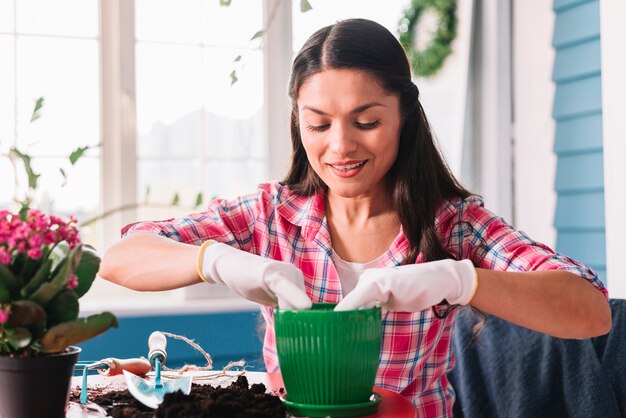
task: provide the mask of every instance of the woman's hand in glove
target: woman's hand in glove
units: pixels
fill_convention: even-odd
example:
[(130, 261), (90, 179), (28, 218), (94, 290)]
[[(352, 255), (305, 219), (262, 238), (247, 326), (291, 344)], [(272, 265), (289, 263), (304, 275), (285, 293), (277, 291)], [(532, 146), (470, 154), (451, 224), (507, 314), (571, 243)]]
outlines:
[(446, 259), (437, 261), (393, 267), (368, 269), (361, 275), (355, 288), (335, 307), (335, 311), (349, 310), (372, 307), (379, 303), (390, 310), (415, 312), (430, 308), (445, 299), (451, 304), (468, 304), (474, 296), (477, 286), (477, 277), (475, 269), (470, 260), (459, 260)]
[(312, 304), (304, 289), (304, 281), (302, 272), (290, 263), (272, 260), (240, 250), (218, 242), (204, 243), (198, 254), (198, 272), (202, 279), (210, 283), (224, 284), (236, 293), (245, 298), (258, 303), (269, 306), (278, 306), (284, 309), (309, 309)]

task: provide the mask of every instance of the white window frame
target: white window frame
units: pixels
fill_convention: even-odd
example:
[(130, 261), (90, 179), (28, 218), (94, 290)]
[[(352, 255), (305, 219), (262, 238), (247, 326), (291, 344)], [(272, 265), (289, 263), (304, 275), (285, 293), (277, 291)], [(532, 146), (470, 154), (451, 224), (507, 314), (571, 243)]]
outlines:
[[(99, 5), (100, 30), (101, 104), (101, 140), (102, 144), (101, 159), (101, 208), (103, 213), (135, 203), (137, 194), (136, 142), (135, 46), (134, 23), (134, 0), (100, 0)], [(120, 228), (134, 218), (134, 210), (116, 211), (103, 219), (103, 247), (107, 248), (119, 239)]]
[(623, 267), (622, 263), (626, 247), (623, 242), (626, 230), (622, 212), (626, 206), (626, 165), (623, 161), (626, 157), (626, 142), (623, 137), (626, 130), (626, 119), (623, 115), (623, 99), (626, 95), (626, 82), (623, 77), (626, 72), (626, 59), (621, 52), (623, 48), (623, 41), (626, 37), (626, 4), (622, 1), (600, 0), (602, 95), (603, 143), (604, 167), (606, 258), (608, 291), (612, 298), (626, 298), (626, 279), (622, 278)]
[[(473, 14), (480, 13), (480, 26), (476, 32), (480, 36), (473, 41), (481, 52), (480, 57), (473, 70), (479, 73), (474, 75), (474, 80), (478, 80), (478, 86), (473, 87), (480, 98), (480, 107), (475, 115), (478, 126), (473, 128), (474, 133), (472, 154), (478, 162), (474, 169), (478, 179), (474, 181), (480, 194), (484, 197), (487, 207), (510, 222), (514, 223), (513, 200), (513, 178), (512, 171), (513, 153), (512, 144), (511, 85), (511, 40), (510, 31), (511, 9), (510, 0), (494, 2), (478, 2), (481, 8)], [(473, 26), (478, 23), (474, 19)]]

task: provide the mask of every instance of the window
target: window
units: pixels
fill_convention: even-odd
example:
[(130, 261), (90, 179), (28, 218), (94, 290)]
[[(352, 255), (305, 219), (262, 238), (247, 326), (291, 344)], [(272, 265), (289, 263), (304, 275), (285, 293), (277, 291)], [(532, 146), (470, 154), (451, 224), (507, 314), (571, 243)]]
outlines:
[[(22, 198), (28, 181), (23, 170), (17, 170), (17, 180), (8, 156), (9, 148), (14, 147), (32, 156), (33, 170), (40, 174), (38, 192), (35, 197), (40, 207), (63, 215), (72, 214), (84, 219), (99, 210), (100, 198), (98, 185), (100, 181), (99, 150), (94, 148), (73, 167), (67, 158), (73, 150), (83, 146), (96, 147), (99, 142), (99, 111), (98, 4), (96, 0), (64, 0), (52, 3), (29, 0), (2, 0), (0, 4), (0, 89), (0, 199), (0, 207), (14, 209), (13, 197)], [(41, 118), (31, 123), (30, 119), (36, 101), (41, 95), (45, 100)], [(87, 241), (98, 241), (97, 230), (88, 228), (82, 233)], [(60, 171), (61, 167), (67, 172), (67, 185)]]
[[(56, 213), (76, 215), (80, 222), (95, 217), (100, 220), (82, 229), (84, 240), (102, 250), (119, 238), (118, 231), (125, 224), (136, 220), (163, 219), (191, 212), (200, 192), (204, 198), (199, 210), (214, 196), (227, 197), (254, 191), (258, 183), (282, 176), (290, 155), (288, 125), (289, 105), (286, 96), (288, 61), (316, 29), (344, 18), (361, 17), (377, 20), (394, 33), (408, 0), (393, 0), (384, 4), (374, 0), (312, 1), (313, 10), (302, 14), (298, 0), (233, 1), (228, 7), (221, 7), (218, 0), (191, 0), (179, 3), (173, 0), (59, 0), (50, 4), (33, 0), (0, 0), (0, 122), (0, 207), (11, 207), (15, 180), (7, 152), (14, 145), (33, 155), (33, 167), (42, 174), (38, 206)], [(147, 300), (165, 296), (173, 300), (198, 294), (225, 294), (206, 287), (163, 295), (138, 294), (98, 280), (86, 301), (110, 300), (124, 294)], [(263, 51), (260, 39), (250, 39), (276, 10), (280, 10), (272, 24), (278, 33)], [(68, 154), (82, 145), (93, 147), (75, 166), (68, 165)], [(45, 96), (44, 116), (33, 123), (29, 122), (35, 99)], [(442, 122), (434, 120), (435, 132), (450, 128), (449, 117)], [(63, 186), (60, 165), (68, 170), (67, 184)], [(426, 80), (417, 80), (421, 90), (428, 89)], [(289, 46), (280, 50), (286, 33)], [(231, 86), (233, 69), (238, 80)], [(434, 90), (430, 97), (445, 97)], [(102, 218), (103, 209), (114, 215)], [(170, 205), (176, 195), (179, 207)]]

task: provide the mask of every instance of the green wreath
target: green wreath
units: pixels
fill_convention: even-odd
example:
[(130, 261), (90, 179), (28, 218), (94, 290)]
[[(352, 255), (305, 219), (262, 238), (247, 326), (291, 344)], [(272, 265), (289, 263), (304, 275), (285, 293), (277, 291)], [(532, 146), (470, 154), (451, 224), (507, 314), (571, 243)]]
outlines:
[[(406, 8), (398, 26), (399, 39), (409, 58), (415, 75), (425, 77), (434, 76), (442, 66), (445, 60), (451, 52), (451, 44), (456, 35), (456, 0), (411, 0), (411, 4)], [(438, 13), (438, 26), (429, 45), (422, 50), (418, 50), (413, 44), (416, 26), (419, 19), (428, 8)]]

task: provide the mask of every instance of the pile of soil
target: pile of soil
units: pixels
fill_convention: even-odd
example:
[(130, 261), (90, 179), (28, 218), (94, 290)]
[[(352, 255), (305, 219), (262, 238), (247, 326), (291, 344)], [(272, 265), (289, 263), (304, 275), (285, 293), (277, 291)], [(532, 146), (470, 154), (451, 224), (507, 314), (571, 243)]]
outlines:
[[(146, 407), (134, 398), (128, 390), (110, 392), (98, 394), (90, 393), (90, 400), (104, 408), (111, 417), (116, 418), (262, 418), (286, 418), (286, 408), (277, 395), (268, 394), (264, 384), (254, 384), (249, 386), (246, 376), (239, 376), (237, 380), (227, 387), (215, 387), (208, 385), (193, 384), (189, 395), (185, 395), (180, 392), (166, 394), (162, 403), (156, 410)], [(72, 391), (70, 401), (79, 402), (80, 393)], [(285, 390), (281, 389), (280, 394)]]

